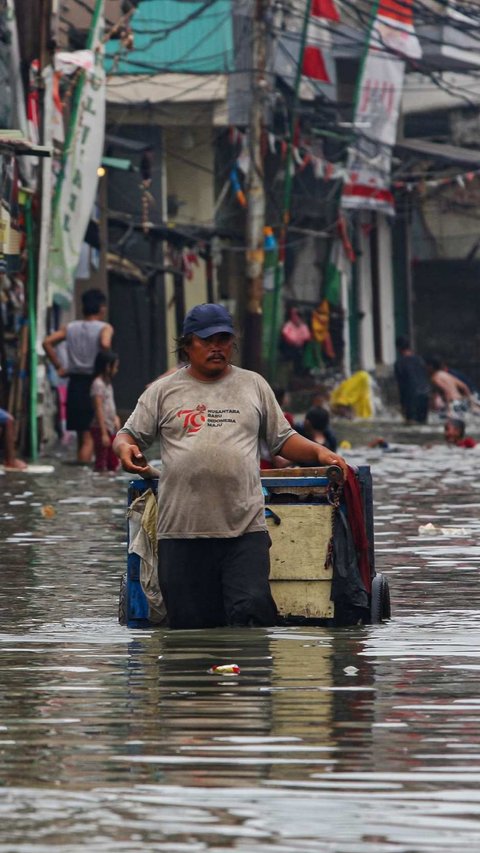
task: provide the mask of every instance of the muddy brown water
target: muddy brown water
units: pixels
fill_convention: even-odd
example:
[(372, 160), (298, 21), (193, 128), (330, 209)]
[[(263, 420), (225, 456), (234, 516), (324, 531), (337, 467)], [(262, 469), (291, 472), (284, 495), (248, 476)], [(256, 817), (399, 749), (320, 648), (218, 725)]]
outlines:
[[(371, 463), (374, 476), (377, 568), (389, 576), (394, 613), (390, 624), (343, 629), (309, 628), (198, 631), (128, 630), (116, 622), (118, 582), (125, 563), (125, 477), (103, 477), (57, 462), (54, 475), (8, 474), (0, 478), (0, 853), (187, 851), (263, 853), (425, 853), (480, 848), (480, 493), (477, 474), (480, 452), (403, 446), (392, 452), (357, 450), (348, 454), (351, 461)], [(241, 667), (240, 676), (211, 676), (210, 665), (235, 662)], [(56, 515), (44, 518), (46, 504), (53, 507)]]

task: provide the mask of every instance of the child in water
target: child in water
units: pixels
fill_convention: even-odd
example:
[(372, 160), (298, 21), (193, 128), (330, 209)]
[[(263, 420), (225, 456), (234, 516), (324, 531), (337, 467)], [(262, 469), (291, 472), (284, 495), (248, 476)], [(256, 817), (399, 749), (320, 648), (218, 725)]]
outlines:
[(94, 470), (98, 472), (107, 471), (115, 471), (119, 464), (119, 460), (112, 450), (111, 446), (116, 433), (120, 427), (120, 421), (116, 411), (112, 384), (112, 380), (118, 370), (119, 362), (117, 354), (110, 350), (99, 351), (96, 357), (94, 368), (94, 377), (90, 392), (94, 409), (94, 416), (91, 426), (91, 432), (94, 443), (95, 461)]

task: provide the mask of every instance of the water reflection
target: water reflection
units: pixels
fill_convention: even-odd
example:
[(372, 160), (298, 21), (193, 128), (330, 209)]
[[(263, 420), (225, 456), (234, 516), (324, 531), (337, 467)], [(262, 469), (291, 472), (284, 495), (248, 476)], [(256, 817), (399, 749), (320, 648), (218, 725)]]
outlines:
[[(480, 850), (480, 687), (479, 494), (475, 474), (475, 452), (405, 448), (396, 454), (357, 450), (356, 459), (372, 463), (375, 478), (377, 567), (389, 575), (395, 615), (388, 625), (333, 630), (321, 629), (226, 630), (183, 632), (127, 630), (116, 623), (118, 579), (123, 568), (125, 479), (93, 477), (91, 472), (67, 468), (54, 477), (4, 476), (0, 501), (2, 582), (0, 588), (0, 851), (61, 851), (145, 851), (334, 851), (352, 853), (455, 850), (460, 844)], [(209, 675), (211, 664), (238, 663), (240, 676)], [(53, 505), (56, 515), (45, 519), (40, 508)], [(419, 532), (427, 523), (436, 529), (428, 534)]]

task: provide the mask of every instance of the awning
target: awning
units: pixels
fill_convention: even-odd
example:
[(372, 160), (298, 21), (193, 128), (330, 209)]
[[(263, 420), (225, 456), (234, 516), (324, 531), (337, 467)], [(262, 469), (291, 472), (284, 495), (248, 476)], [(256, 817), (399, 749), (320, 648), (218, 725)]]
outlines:
[(28, 156), (48, 157), (52, 155), (51, 149), (46, 146), (36, 145), (32, 143), (23, 136), (22, 132), (18, 130), (0, 129), (0, 154), (14, 154), (17, 156)]
[(227, 94), (227, 76), (223, 74), (198, 75), (182, 73), (160, 73), (149, 75), (117, 75), (113, 74), (107, 78), (107, 101), (109, 105), (118, 105), (122, 107), (173, 103), (178, 104), (198, 104), (204, 102), (225, 102)]
[(393, 153), (397, 156), (408, 155), (420, 158), (436, 160), (452, 166), (461, 166), (473, 169), (480, 169), (480, 150), (470, 149), (446, 144), (436, 143), (421, 139), (405, 139), (395, 145)]

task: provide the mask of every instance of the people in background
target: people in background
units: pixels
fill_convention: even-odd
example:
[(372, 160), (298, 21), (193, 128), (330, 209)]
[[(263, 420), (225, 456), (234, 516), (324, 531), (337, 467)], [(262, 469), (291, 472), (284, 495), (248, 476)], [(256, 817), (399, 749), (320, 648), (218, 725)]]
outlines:
[[(269, 451), (265, 441), (262, 437), (260, 441), (260, 470), (291, 467), (291, 462), (278, 454), (272, 455)], [(296, 428), (293, 414), (285, 411), (285, 406), (288, 405), (288, 392), (283, 388), (273, 388), (274, 395), (284, 414), (285, 418), (291, 427)]]
[(456, 416), (454, 415), (465, 411), (469, 408), (471, 397), (471, 393), (467, 384), (446, 370), (445, 370), (439, 357), (432, 356), (427, 359), (427, 367), (433, 389), (438, 392), (441, 397), (447, 415)]
[(305, 416), (302, 433), (307, 438), (316, 443), (325, 446), (334, 453), (337, 449), (337, 439), (330, 428), (329, 421), (330, 419), (328, 410), (319, 406), (309, 408)]
[(288, 309), (288, 317), (281, 330), (280, 349), (285, 359), (293, 363), (293, 369), (295, 374), (300, 375), (304, 372), (303, 357), (305, 345), (311, 338), (311, 332), (309, 327), (296, 307), (292, 306)]
[[(480, 415), (480, 403), (478, 391), (472, 379), (463, 373), (453, 368), (443, 359), (439, 359), (441, 370), (445, 371), (466, 385), (470, 393), (470, 398), (468, 403), (462, 402), (458, 408), (462, 415), (468, 408), (472, 414)], [(440, 409), (445, 408), (444, 399), (438, 390), (437, 392), (438, 404), (435, 408)]]
[(277, 387), (273, 388), (275, 397), (282, 410), (284, 413), (285, 417), (291, 426), (294, 426), (294, 417), (292, 413), (286, 410), (289, 405), (289, 395), (285, 388)]
[(444, 434), (445, 440), (448, 444), (464, 448), (471, 448), (475, 447), (477, 443), (473, 437), (465, 435), (465, 421), (459, 418), (448, 418), (445, 423), (444, 430)]
[(411, 424), (417, 423), (426, 424), (428, 417), (430, 386), (428, 373), (424, 360), (414, 353), (407, 338), (399, 336), (396, 341), (398, 356), (394, 366), (395, 375), (398, 387), (401, 410), (406, 423)]
[[(107, 309), (105, 293), (97, 289), (90, 289), (83, 293), (82, 298), (83, 319), (71, 322), (46, 337), (43, 342), (44, 350), (60, 376), (69, 376), (67, 395), (67, 418), (66, 429), (77, 432), (77, 461), (82, 464), (90, 463), (93, 453), (93, 441), (90, 429), (93, 413), (90, 389), (93, 377), (95, 359), (99, 351), (110, 349), (114, 328), (105, 320)], [(62, 341), (66, 341), (67, 367), (63, 366), (56, 352), (56, 348)]]
[(112, 449), (112, 444), (117, 431), (121, 425), (116, 410), (112, 381), (118, 370), (119, 362), (118, 355), (110, 350), (98, 352), (95, 360), (94, 371), (94, 378), (89, 392), (93, 403), (94, 415), (91, 425), (91, 432), (94, 444), (95, 460), (94, 470), (98, 472), (114, 471), (118, 468), (119, 462), (118, 458)]
[(4, 466), (6, 469), (19, 470), (24, 470), (28, 467), (26, 463), (17, 457), (15, 449), (15, 420), (9, 412), (0, 407), (0, 428), (3, 433), (4, 453)]

